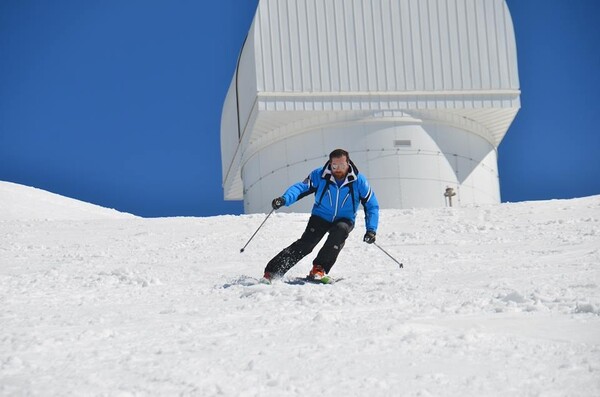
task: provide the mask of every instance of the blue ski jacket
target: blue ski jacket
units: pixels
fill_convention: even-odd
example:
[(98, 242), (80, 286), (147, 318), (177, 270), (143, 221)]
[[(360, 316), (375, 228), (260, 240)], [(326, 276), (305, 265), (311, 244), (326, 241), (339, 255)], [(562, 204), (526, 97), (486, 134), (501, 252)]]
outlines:
[(315, 193), (315, 201), (311, 213), (329, 222), (333, 222), (343, 218), (350, 220), (354, 225), (359, 203), (363, 205), (365, 214), (366, 231), (377, 231), (379, 216), (379, 205), (376, 197), (364, 175), (359, 173), (357, 167), (348, 159), (349, 171), (344, 181), (339, 186), (331, 171), (329, 160), (324, 167), (313, 170), (305, 180), (290, 186), (282, 196), (285, 200), (285, 206), (289, 206), (307, 195)]

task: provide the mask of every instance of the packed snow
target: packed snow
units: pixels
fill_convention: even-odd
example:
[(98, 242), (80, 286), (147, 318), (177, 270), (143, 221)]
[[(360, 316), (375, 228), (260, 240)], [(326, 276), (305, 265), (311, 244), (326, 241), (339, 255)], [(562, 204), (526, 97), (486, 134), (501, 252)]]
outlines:
[[(301, 235), (309, 215), (273, 213), (242, 254), (240, 250), (265, 218), (264, 214), (194, 218), (144, 219), (97, 208), (34, 189), (0, 184), (0, 396), (147, 395), (252, 396), (600, 396), (600, 197), (453, 208), (382, 210), (376, 243), (405, 265), (402, 269), (378, 248), (362, 242), (364, 218), (360, 218), (330, 275), (344, 279), (332, 285), (293, 285), (283, 280), (270, 285), (256, 284), (268, 259)], [(290, 278), (307, 274), (314, 252), (289, 272)]]

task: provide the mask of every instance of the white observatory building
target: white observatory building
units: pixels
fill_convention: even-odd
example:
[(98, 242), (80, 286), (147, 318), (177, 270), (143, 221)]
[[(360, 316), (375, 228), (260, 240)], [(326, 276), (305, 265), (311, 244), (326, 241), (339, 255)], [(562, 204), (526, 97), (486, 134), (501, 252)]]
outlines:
[[(452, 204), (500, 203), (500, 194), (497, 161), (497, 148), (521, 106), (514, 31), (510, 14), (505, 0), (260, 0), (224, 103), (221, 125), (221, 143), (224, 198), (230, 200), (243, 200), (245, 213), (269, 212), (272, 199), (282, 194), (288, 186), (304, 179), (312, 169), (322, 166), (333, 149), (347, 149), (360, 171), (366, 175), (383, 208), (442, 207), (448, 205), (447, 188), (453, 189)], [(286, 210), (307, 213), (313, 205), (313, 198), (305, 198)]]

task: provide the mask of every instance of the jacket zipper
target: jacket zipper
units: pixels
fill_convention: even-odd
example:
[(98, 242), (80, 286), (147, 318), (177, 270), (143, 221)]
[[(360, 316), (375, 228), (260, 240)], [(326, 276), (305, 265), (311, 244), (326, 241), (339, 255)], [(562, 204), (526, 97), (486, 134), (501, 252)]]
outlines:
[(327, 195), (330, 202), (330, 206), (332, 206), (333, 208), (333, 205), (332, 196), (330, 191), (328, 188), (327, 193)]
[(339, 197), (340, 187), (336, 185), (336, 198), (334, 216), (333, 214), (332, 222), (334, 221), (337, 216), (338, 211)]
[(342, 208), (345, 204), (347, 200), (350, 197), (350, 193), (348, 193), (345, 197), (341, 205)]

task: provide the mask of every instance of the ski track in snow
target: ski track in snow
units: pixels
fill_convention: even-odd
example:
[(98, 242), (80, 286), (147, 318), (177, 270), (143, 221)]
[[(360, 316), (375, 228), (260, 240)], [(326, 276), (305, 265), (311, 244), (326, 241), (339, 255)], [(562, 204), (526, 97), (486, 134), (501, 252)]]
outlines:
[[(308, 214), (273, 214), (243, 253), (238, 251), (265, 218), (265, 214), (200, 218), (66, 220), (0, 219), (0, 395), (96, 395), (359, 396), (599, 396), (600, 388), (600, 195), (587, 198), (458, 208), (399, 210), (382, 210), (377, 242), (405, 265), (403, 270), (375, 247), (362, 243), (364, 219), (360, 218), (331, 274), (345, 279), (333, 285), (256, 284), (268, 259), (302, 234)], [(288, 273), (290, 278), (307, 274), (316, 250)]]

